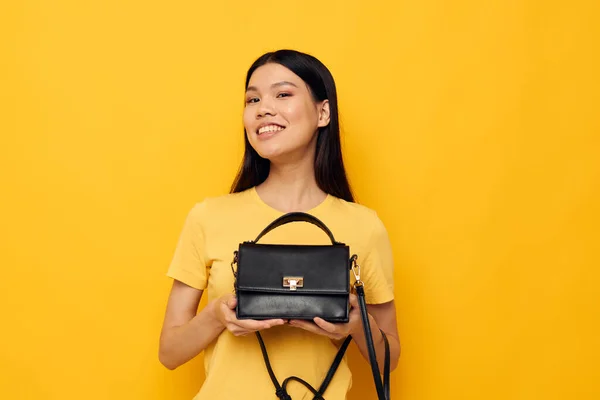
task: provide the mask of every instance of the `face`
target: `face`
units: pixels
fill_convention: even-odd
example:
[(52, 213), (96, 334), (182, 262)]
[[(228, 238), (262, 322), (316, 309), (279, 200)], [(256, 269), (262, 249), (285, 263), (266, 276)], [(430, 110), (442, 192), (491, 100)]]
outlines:
[(290, 70), (280, 64), (268, 63), (256, 69), (251, 76), (246, 93), (246, 103), (243, 116), (243, 121), (248, 139), (251, 145), (261, 157), (274, 161), (302, 157), (308, 154), (313, 154), (316, 146), (316, 133), (319, 127), (326, 126), (329, 122), (329, 105), (327, 100), (320, 102), (315, 102), (305, 82)]

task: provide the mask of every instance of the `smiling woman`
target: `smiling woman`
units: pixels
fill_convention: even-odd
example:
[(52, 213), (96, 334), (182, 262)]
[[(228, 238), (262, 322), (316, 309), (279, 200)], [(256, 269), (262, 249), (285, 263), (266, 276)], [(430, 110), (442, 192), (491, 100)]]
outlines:
[[(309, 89), (298, 76), (284, 66), (274, 63), (268, 63), (255, 70), (250, 79), (250, 85), (247, 90), (248, 99), (244, 114), (244, 123), (250, 146), (264, 159), (268, 159), (272, 163), (282, 164), (291, 163), (304, 158), (308, 154), (315, 155), (317, 136), (315, 132), (329, 123), (330, 109), (328, 100), (314, 101)], [(290, 127), (285, 134), (278, 134), (286, 128)]]
[[(297, 157), (314, 170), (314, 177), (319, 188), (324, 192), (350, 202), (354, 200), (344, 167), (340, 141), (337, 95), (335, 81), (329, 70), (315, 57), (295, 51), (281, 50), (276, 52), (265, 54), (256, 60), (249, 69), (246, 78), (246, 105), (243, 119), (246, 133), (245, 138), (245, 152), (242, 167), (234, 183), (232, 191), (239, 192), (260, 184), (266, 180), (271, 169), (282, 163), (273, 160), (279, 150), (289, 158)], [(274, 143), (262, 146), (257, 139), (262, 136), (256, 131), (264, 125), (275, 124), (288, 129), (284, 137)], [(275, 150), (275, 154), (267, 154)]]
[[(331, 323), (319, 318), (311, 320), (242, 320), (235, 318), (236, 298), (233, 294), (234, 279), (229, 262), (239, 243), (253, 237), (273, 220), (289, 212), (299, 211), (311, 214), (322, 221), (361, 258), (362, 275), (368, 306), (368, 316), (380, 370), (384, 367), (384, 332), (389, 341), (392, 370), (396, 367), (400, 352), (393, 292), (393, 259), (386, 229), (374, 210), (355, 203), (345, 172), (341, 150), (335, 83), (328, 69), (313, 56), (291, 50), (282, 50), (259, 57), (247, 72), (245, 109), (243, 113), (245, 152), (241, 167), (229, 194), (205, 199), (194, 206), (188, 215), (168, 272), (174, 281), (168, 303), (161, 336), (159, 358), (170, 369), (177, 368), (205, 350), (206, 379), (196, 399), (228, 399), (241, 398), (264, 399), (301, 399), (311, 395), (303, 385), (293, 385), (276, 393), (264, 364), (259, 344), (251, 333), (260, 331), (268, 346), (272, 365), (277, 377), (297, 375), (314, 387), (319, 387), (336, 355), (340, 339), (349, 335), (367, 360), (368, 352), (356, 296), (350, 295), (351, 310), (348, 323)], [(317, 244), (327, 241), (307, 224), (289, 224), (268, 235), (272, 243)], [(351, 372), (343, 359), (322, 398), (330, 400), (345, 399), (352, 382)], [(205, 290), (208, 295), (208, 305), (198, 313), (196, 309)]]

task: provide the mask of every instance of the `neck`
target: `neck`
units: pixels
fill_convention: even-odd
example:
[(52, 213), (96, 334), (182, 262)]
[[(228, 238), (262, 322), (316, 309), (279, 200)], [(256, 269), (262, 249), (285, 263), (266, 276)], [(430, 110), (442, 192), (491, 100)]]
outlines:
[(313, 157), (305, 157), (293, 163), (280, 164), (272, 162), (270, 167), (270, 171), (266, 180), (256, 188), (258, 193), (264, 202), (274, 208), (283, 212), (304, 211), (314, 208), (324, 200), (328, 195), (318, 187), (315, 177)]

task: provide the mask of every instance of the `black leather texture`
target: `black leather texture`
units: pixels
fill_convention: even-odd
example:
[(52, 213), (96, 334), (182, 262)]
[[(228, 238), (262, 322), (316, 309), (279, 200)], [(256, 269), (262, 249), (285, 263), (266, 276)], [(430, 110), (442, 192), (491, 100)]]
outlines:
[[(299, 319), (312, 320), (315, 316), (331, 322), (348, 322), (349, 312), (350, 276), (349, 278), (350, 262), (349, 247), (342, 243), (336, 242), (332, 234), (323, 223), (311, 215), (302, 213), (289, 213), (274, 221), (259, 234), (256, 241), (240, 243), (237, 254), (237, 267), (235, 287), (238, 303), (236, 309), (237, 319)], [(255, 242), (270, 230), (287, 223), (300, 221), (313, 223), (328, 233), (333, 245), (292, 245), (260, 244)], [(286, 277), (301, 278), (301, 284), (294, 288), (283, 285)]]
[[(237, 311), (237, 319), (304, 319), (311, 320), (316, 316), (332, 322), (348, 322), (350, 285), (349, 274), (349, 248), (344, 245), (320, 246), (277, 245), (246, 243), (239, 246), (236, 291), (238, 300)], [(294, 290), (283, 286), (284, 277), (301, 277), (304, 285)]]

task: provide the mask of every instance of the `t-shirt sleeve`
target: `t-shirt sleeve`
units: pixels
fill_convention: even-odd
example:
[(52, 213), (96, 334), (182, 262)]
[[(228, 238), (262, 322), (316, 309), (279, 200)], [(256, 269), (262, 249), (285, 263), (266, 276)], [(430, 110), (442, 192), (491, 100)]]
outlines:
[(361, 265), (361, 278), (365, 285), (365, 290), (366, 302), (369, 304), (380, 304), (388, 302), (394, 299), (394, 263), (391, 245), (388, 233), (382, 221), (376, 215), (368, 245), (366, 249), (366, 254), (361, 264), (359, 259), (359, 265)]
[(205, 251), (205, 238), (202, 224), (204, 211), (204, 203), (197, 203), (189, 212), (186, 218), (167, 273), (167, 276), (200, 290), (204, 290), (207, 286), (208, 279), (207, 264), (207, 259)]

